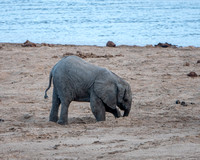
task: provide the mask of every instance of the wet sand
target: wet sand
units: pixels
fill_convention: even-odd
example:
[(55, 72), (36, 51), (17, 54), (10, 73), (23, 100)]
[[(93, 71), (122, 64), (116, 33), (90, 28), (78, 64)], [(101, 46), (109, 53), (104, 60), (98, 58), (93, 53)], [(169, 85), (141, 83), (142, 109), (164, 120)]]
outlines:
[[(149, 46), (143, 47), (133, 46), (103, 47), (91, 46), (59, 45), (37, 44), (36, 47), (22, 47), (22, 44), (12, 44), (0, 43), (0, 159), (108, 159), (112, 160), (121, 159), (167, 159), (199, 159), (200, 155), (200, 77), (189, 77), (187, 73), (194, 72), (200, 75), (200, 63), (196, 63), (200, 58), (200, 48), (190, 47), (179, 48), (173, 47), (166, 48)], [(62, 126), (52, 122), (48, 122), (49, 113), (51, 106), (52, 87), (48, 92), (49, 99), (44, 99), (44, 92), (48, 85), (49, 72), (54, 65), (58, 61), (64, 56), (73, 54), (80, 56), (89, 62), (109, 69), (129, 82), (131, 86), (133, 94), (133, 102), (131, 111), (129, 117), (116, 119), (109, 113), (106, 114), (106, 121), (102, 122), (97, 122), (91, 112), (89, 103), (74, 102), (70, 105), (69, 112), (69, 125)]]

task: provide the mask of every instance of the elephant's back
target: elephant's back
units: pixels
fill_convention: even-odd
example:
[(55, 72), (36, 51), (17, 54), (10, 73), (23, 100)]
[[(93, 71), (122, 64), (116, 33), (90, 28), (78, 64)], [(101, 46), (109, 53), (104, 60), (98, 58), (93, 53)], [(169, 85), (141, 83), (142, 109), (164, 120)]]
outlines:
[[(62, 79), (62, 81), (65, 80), (69, 83), (70, 82), (78, 84), (82, 84), (85, 82), (90, 82), (92, 83), (97, 75), (99, 70), (100, 70), (100, 67), (93, 65), (87, 62), (76, 56), (69, 56), (60, 60), (54, 67), (55, 68), (54, 71), (53, 75), (54, 79)], [(87, 85), (90, 85), (90, 83), (87, 83)]]
[(60, 59), (59, 68), (61, 69), (65, 69), (63, 70), (67, 71), (65, 70), (78, 73), (79, 71), (85, 73), (85, 72), (89, 73), (90, 72), (94, 72), (94, 71), (99, 69), (101, 67), (96, 66), (85, 61), (79, 57), (75, 56), (68, 56), (66, 57), (61, 60)]

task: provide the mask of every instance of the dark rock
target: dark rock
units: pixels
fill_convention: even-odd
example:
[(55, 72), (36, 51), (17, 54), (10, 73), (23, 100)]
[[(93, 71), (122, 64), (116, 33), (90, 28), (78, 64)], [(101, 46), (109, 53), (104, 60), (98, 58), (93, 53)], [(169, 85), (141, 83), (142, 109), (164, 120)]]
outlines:
[(197, 63), (200, 63), (200, 60), (198, 60)]
[(198, 77), (198, 75), (194, 72), (189, 72), (191, 73), (187, 74), (187, 76), (192, 77)]
[(57, 150), (60, 145), (61, 144), (56, 144), (58, 145), (53, 146), (53, 149)]
[(58, 56), (52, 56), (52, 58), (58, 58)]
[(181, 102), (180, 100), (176, 100), (176, 104), (179, 104), (183, 106), (187, 106), (187, 103), (184, 101)]
[(24, 114), (23, 117), (25, 119), (29, 119), (33, 116), (29, 114), (28, 114)]
[(49, 46), (49, 44), (45, 43), (40, 44), (43, 46)]
[(36, 47), (36, 44), (32, 42), (31, 42), (28, 40), (22, 44), (22, 47)]
[(186, 102), (182, 101), (181, 104), (183, 106), (187, 106)]
[(191, 65), (187, 62), (185, 62), (183, 66), (189, 66)]
[(176, 104), (180, 104), (181, 103), (180, 100), (176, 100)]
[(0, 122), (4, 122), (4, 119), (0, 119)]
[(167, 43), (159, 43), (156, 45), (154, 46), (157, 47), (167, 48), (170, 47), (177, 47), (174, 45), (170, 44), (166, 42)]
[(53, 47), (55, 45), (53, 44), (43, 43), (40, 45), (44, 46)]
[(114, 42), (110, 41), (109, 40), (106, 44), (107, 47), (116, 47), (116, 44)]
[(9, 131), (13, 131), (17, 130), (13, 127), (9, 128)]

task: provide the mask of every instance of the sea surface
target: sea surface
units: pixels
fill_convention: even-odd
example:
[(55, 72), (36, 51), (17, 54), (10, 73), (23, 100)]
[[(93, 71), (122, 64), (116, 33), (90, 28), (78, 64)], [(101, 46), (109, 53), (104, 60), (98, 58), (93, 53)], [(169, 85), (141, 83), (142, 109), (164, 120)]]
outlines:
[(10, 42), (21, 43), (27, 40), (38, 43), (70, 44), (83, 45), (92, 45), (105, 46), (106, 42), (110, 40), (114, 42), (118, 45), (138, 45), (143, 46), (149, 44), (153, 45), (162, 42), (166, 42), (180, 46), (187, 46), (191, 45), (200, 47), (200, 0), (0, 0), (0, 42)]

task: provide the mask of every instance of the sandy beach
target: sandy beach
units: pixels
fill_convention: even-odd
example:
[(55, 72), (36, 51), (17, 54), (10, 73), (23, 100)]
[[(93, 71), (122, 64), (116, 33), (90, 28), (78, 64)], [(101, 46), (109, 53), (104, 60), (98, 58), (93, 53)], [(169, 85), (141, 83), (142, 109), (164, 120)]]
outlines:
[[(200, 64), (200, 48), (190, 47), (166, 47), (168, 48), (149, 46), (142, 47), (136, 46), (100, 47), (96, 46), (57, 45), (41, 44), (37, 44), (32, 47), (23, 47), (23, 44), (18, 44), (0, 43), (0, 159), (75, 159), (107, 159), (111, 160), (156, 159), (172, 160), (176, 159), (195, 160), (199, 159), (200, 155)], [(99, 66), (107, 68), (126, 80), (131, 86), (133, 94), (133, 100), (132, 107), (129, 117), (116, 119), (109, 113), (106, 114), (106, 121), (97, 123), (91, 111), (89, 103), (78, 102), (74, 102), (70, 105), (69, 112), (69, 124), (64, 126), (48, 121), (51, 104), (52, 88), (48, 91), (49, 98), (44, 100), (44, 92), (48, 85), (49, 73), (52, 67), (62, 58), (68, 55), (76, 55), (82, 57), (86, 61)], [(190, 72), (194, 72), (198, 75), (191, 76), (187, 76)]]

